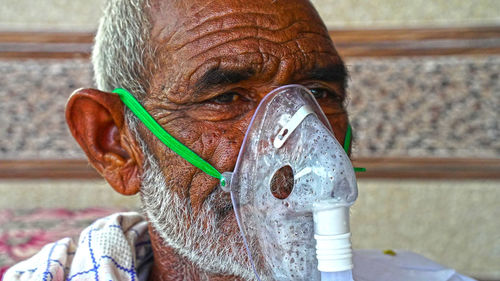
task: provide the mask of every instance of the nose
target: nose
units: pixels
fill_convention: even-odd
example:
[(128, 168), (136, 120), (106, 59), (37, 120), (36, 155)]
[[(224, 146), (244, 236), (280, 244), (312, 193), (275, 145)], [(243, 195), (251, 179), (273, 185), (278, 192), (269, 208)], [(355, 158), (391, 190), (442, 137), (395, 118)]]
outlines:
[(251, 109), (243, 115), (237, 125), (239, 130), (243, 133), (243, 136), (245, 134), (251, 121), (251, 120), (255, 113), (258, 107), (261, 102), (269, 93), (275, 89), (280, 87), (280, 85), (269, 85), (271, 86), (266, 86), (255, 88), (253, 90), (252, 98), (251, 100), (253, 104), (252, 105)]

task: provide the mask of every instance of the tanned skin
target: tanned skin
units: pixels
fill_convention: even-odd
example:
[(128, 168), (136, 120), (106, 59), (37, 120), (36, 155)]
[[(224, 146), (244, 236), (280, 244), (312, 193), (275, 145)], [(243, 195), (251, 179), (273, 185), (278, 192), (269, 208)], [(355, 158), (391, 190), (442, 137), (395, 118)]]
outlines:
[[(307, 0), (256, 0), (248, 1), (226, 0), (195, 0), (169, 1), (155, 0), (149, 11), (153, 23), (151, 43), (156, 49), (155, 58), (156, 68), (150, 65), (151, 71), (146, 97), (141, 101), (148, 112), (172, 135), (220, 171), (232, 171), (246, 130), (256, 107), (265, 94), (279, 86), (289, 84), (301, 84), (313, 89), (321, 106), (332, 126), (339, 142), (343, 143), (348, 121), (344, 107), (346, 76), (343, 63), (337, 53), (325, 27), (315, 10)], [(90, 162), (115, 190), (127, 196), (140, 191), (143, 157), (141, 150), (124, 122), (123, 104), (116, 95), (92, 89), (80, 89), (73, 93), (67, 105), (66, 117), (71, 131), (87, 155)], [(188, 198), (195, 215), (219, 182), (191, 165), (167, 148), (141, 124), (138, 130), (160, 165), (169, 187), (182, 198)], [(154, 264), (149, 280), (200, 280), (200, 276), (205, 274), (203, 268), (198, 268), (166, 245), (150, 225), (149, 229), (154, 252)], [(233, 213), (229, 212), (222, 228), (230, 235), (238, 232)], [(210, 274), (209, 280), (239, 280), (232, 276)], [(221, 208), (231, 204), (227, 196)]]

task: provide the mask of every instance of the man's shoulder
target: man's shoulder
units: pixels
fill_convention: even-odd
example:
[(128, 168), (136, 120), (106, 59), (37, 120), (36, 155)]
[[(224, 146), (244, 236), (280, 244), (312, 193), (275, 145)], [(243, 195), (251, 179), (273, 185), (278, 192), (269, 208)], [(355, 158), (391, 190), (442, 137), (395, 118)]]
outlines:
[(146, 221), (139, 213), (133, 212), (118, 213), (99, 219), (83, 230), (80, 235), (79, 241), (75, 243), (74, 239), (66, 238), (47, 245), (38, 253), (29, 259), (15, 265), (6, 272), (3, 280), (7, 281), (14, 280), (47, 280), (50, 276), (50, 280), (86, 280), (91, 279), (120, 280), (138, 279), (137, 268), (144, 268), (152, 259), (152, 254)]

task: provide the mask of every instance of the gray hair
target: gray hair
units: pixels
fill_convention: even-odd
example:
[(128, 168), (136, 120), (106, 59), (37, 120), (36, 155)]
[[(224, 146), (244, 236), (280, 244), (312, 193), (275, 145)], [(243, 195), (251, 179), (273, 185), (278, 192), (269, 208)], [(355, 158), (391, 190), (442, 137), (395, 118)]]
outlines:
[[(136, 98), (141, 99), (145, 96), (149, 86), (148, 82), (153, 65), (152, 60), (154, 51), (150, 41), (151, 20), (148, 12), (149, 0), (107, 0), (95, 39), (92, 55), (92, 62), (94, 69), (94, 79), (98, 89), (109, 92), (119, 87), (129, 90)], [(125, 108), (125, 119), (127, 124), (132, 127), (136, 127), (139, 121), (131, 111)], [(139, 138), (138, 133), (134, 132), (135, 138)]]
[(101, 18), (98, 30), (95, 39), (92, 55), (92, 62), (94, 67), (95, 79), (98, 89), (106, 91), (111, 91), (115, 88), (120, 87), (126, 89), (138, 97), (145, 96), (148, 86), (149, 61), (151, 61), (153, 51), (151, 45), (149, 44), (151, 24), (148, 12), (149, 5), (148, 0), (108, 0), (105, 5), (103, 17)]

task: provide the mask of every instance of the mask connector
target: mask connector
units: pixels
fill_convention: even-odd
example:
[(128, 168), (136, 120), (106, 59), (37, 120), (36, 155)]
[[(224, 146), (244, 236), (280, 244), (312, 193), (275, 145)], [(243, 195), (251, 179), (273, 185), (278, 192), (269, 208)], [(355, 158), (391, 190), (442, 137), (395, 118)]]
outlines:
[(334, 203), (336, 202), (322, 202), (315, 204), (313, 213), (314, 227), (315, 232), (314, 237), (316, 241), (316, 254), (318, 262), (318, 269), (322, 274), (321, 280), (351, 280), (353, 279), (330, 279), (337, 275), (348, 276), (353, 267), (352, 256), (352, 248), (350, 238), (351, 236), (349, 222), (349, 205)]
[(221, 189), (226, 192), (230, 192), (231, 181), (232, 173), (230, 172), (223, 172), (221, 176), (219, 186), (220, 184)]

